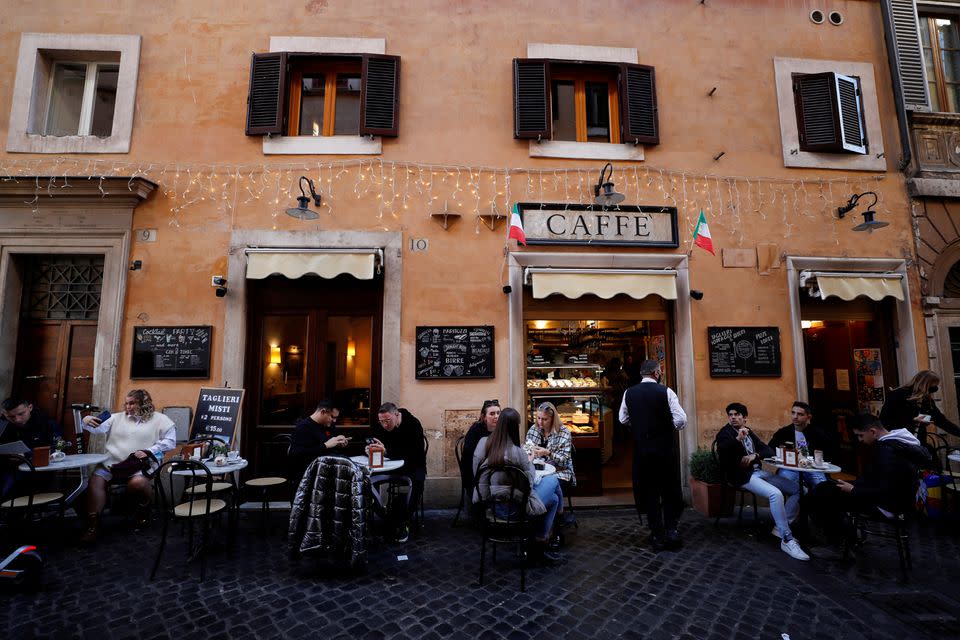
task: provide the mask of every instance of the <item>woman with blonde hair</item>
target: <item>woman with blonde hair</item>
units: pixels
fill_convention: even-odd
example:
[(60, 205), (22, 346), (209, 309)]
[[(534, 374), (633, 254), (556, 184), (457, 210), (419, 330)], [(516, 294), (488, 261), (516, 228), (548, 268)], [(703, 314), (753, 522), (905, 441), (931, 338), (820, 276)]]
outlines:
[(955, 436), (960, 436), (960, 427), (951, 421), (938, 409), (932, 396), (938, 391), (941, 380), (938, 374), (930, 370), (921, 370), (907, 384), (889, 392), (879, 415), (882, 424), (888, 430), (904, 428), (917, 435), (921, 442), (925, 441), (927, 427), (931, 424)]
[(541, 458), (553, 465), (557, 471), (557, 475), (564, 493), (568, 493), (571, 487), (576, 486), (572, 454), (572, 438), (569, 429), (563, 425), (555, 406), (549, 402), (544, 402), (537, 406), (535, 422), (528, 430), (524, 447), (533, 454), (533, 458)]

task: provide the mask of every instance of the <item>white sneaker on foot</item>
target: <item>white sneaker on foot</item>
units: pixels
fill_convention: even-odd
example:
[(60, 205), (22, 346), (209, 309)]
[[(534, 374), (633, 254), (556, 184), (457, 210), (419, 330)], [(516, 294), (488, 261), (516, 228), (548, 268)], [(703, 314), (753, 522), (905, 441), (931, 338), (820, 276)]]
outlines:
[(796, 539), (792, 539), (788, 542), (782, 541), (780, 549), (795, 559), (803, 561), (808, 561), (810, 558), (802, 549)]
[(782, 538), (783, 537), (778, 527), (774, 526), (771, 530), (770, 534), (778, 538)]

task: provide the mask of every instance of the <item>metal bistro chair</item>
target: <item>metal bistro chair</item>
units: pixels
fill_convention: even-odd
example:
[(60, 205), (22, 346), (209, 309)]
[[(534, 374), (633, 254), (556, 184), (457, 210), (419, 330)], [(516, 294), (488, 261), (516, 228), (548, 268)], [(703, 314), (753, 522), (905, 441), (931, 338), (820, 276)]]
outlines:
[(457, 527), (460, 515), (466, 503), (469, 512), (472, 501), (472, 489), (464, 472), (462, 464), (462, 460), (465, 442), (465, 435), (459, 437), (455, 445), (455, 456), (460, 474), (461, 484), (460, 498), (457, 511), (451, 527)]
[[(169, 460), (161, 465), (154, 477), (154, 485), (163, 520), (162, 537), (150, 576), (151, 581), (155, 577), (165, 548), (170, 518), (186, 521), (188, 532), (187, 554), (189, 560), (199, 556), (200, 560), (200, 581), (204, 580), (211, 517), (227, 509), (227, 502), (213, 497), (213, 477), (209, 469), (199, 461), (191, 460)], [(185, 475), (204, 486), (204, 490), (193, 494), (199, 496), (175, 505), (175, 482), (176, 476), (174, 472), (186, 472)], [(199, 519), (201, 528), (201, 537), (199, 545), (194, 547), (195, 524)]]
[[(60, 492), (37, 492), (36, 487), (39, 481), (39, 475), (30, 459), (21, 454), (0, 454), (0, 469), (8, 470), (15, 474), (13, 483), (8, 497), (0, 505), (0, 522), (7, 520), (12, 521), (15, 517), (22, 516), (25, 527), (30, 527), (34, 522), (35, 509), (39, 510), (49, 507), (55, 506), (62, 525), (65, 505), (64, 494)], [(17, 471), (23, 464), (27, 467), (28, 471)]]
[(485, 464), (478, 469), (476, 487), (479, 493), (481, 487), (497, 488), (483, 496), (480, 505), (483, 511), (479, 584), (483, 586), (484, 578), (486, 546), (488, 541), (493, 543), (493, 562), (496, 562), (496, 543), (516, 543), (519, 549), (521, 576), (521, 592), (525, 591), (526, 568), (529, 542), (532, 536), (531, 526), (527, 516), (527, 505), (531, 491), (529, 481), (524, 469), (510, 464), (489, 466)]
[[(249, 479), (244, 483), (245, 487), (257, 493), (261, 504), (261, 532), (265, 535), (269, 535), (270, 509), (269, 495), (272, 488), (278, 487), (287, 483), (289, 478), (280, 476), (263, 476)], [(284, 459), (289, 459), (289, 451), (292, 439), (292, 434), (279, 434), (274, 439), (275, 443), (286, 446)], [(291, 508), (293, 504), (293, 496), (291, 493), (290, 500)]]
[[(714, 524), (718, 527), (720, 518), (725, 510), (728, 503), (727, 496), (728, 491), (734, 491), (733, 499), (731, 503), (735, 502), (738, 491), (740, 497), (737, 521), (738, 525), (742, 522), (742, 515), (744, 507), (745, 498), (748, 494), (752, 499), (752, 503), (755, 527), (759, 527), (759, 518), (757, 496), (753, 493), (732, 484), (728, 480), (723, 470), (722, 465), (720, 465), (722, 479), (720, 484), (721, 486), (721, 505), (724, 505), (719, 511)], [(719, 462), (719, 457), (717, 451), (717, 443), (715, 438), (712, 444), (711, 450), (714, 457)]]
[(856, 540), (851, 540), (844, 536), (842, 547), (844, 561), (848, 560), (851, 546), (863, 547), (868, 535), (895, 540), (902, 579), (905, 583), (908, 579), (908, 570), (912, 569), (912, 562), (909, 544), (909, 524), (906, 513), (895, 513), (892, 517), (888, 517), (879, 512), (868, 514), (855, 512), (847, 514), (852, 527), (856, 534)]

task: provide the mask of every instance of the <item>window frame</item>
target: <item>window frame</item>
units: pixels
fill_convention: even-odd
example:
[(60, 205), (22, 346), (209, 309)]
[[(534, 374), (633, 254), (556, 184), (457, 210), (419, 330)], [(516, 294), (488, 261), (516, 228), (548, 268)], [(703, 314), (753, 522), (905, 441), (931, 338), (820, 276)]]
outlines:
[(552, 119), (555, 108), (553, 101), (553, 86), (556, 81), (574, 81), (574, 101), (576, 140), (558, 140), (551, 134), (551, 140), (560, 142), (597, 143), (588, 139), (586, 116), (586, 82), (600, 83), (606, 81), (608, 88), (609, 138), (605, 143), (610, 144), (621, 144), (620, 115), (621, 107), (619, 85), (619, 70), (611, 65), (586, 65), (582, 68), (573, 68), (559, 62), (551, 66), (549, 81), (550, 100), (549, 111)]
[[(131, 143), (141, 42), (140, 35), (59, 34), (55, 33), (22, 33), (12, 97), (6, 151), (17, 153), (128, 153)], [(91, 135), (45, 135), (53, 70), (55, 63), (74, 61), (91, 62), (119, 65), (111, 135), (106, 137)]]
[[(942, 50), (940, 46), (935, 23), (935, 19), (950, 19), (954, 26), (958, 39), (960, 39), (960, 12), (956, 13), (942, 11), (936, 12), (918, 7), (917, 15), (918, 23), (918, 29), (926, 29), (931, 46), (931, 59), (933, 70), (933, 81), (939, 108), (933, 109), (932, 98), (929, 85), (931, 78), (927, 75), (927, 89), (931, 110), (941, 113), (960, 113), (960, 81), (949, 83), (958, 86), (958, 109), (954, 111), (945, 109), (949, 104), (947, 89), (947, 82), (943, 67)], [(923, 40), (918, 33), (921, 56), (925, 54)]]
[(323, 73), (325, 78), (323, 126), (319, 137), (331, 137), (338, 135), (361, 135), (359, 131), (361, 124), (359, 118), (362, 114), (362, 107), (358, 102), (358, 132), (354, 134), (335, 134), (336, 96), (337, 75), (341, 73), (354, 73), (362, 78), (363, 61), (358, 57), (355, 61), (339, 60), (322, 61), (318, 60), (306, 62), (293, 57), (289, 62), (290, 68), (287, 73), (288, 80), (286, 137), (318, 137), (299, 133), (299, 122), (301, 113), (302, 79), (305, 73)]
[[(57, 65), (86, 65), (83, 94), (81, 100), (81, 109), (77, 133), (67, 135), (90, 136), (96, 135), (91, 133), (97, 81), (100, 66), (116, 67), (119, 75), (119, 63), (104, 60), (94, 61), (53, 59), (51, 63), (51, 72), (49, 76), (43, 122), (42, 126), (38, 128), (43, 136), (62, 137), (48, 132), (50, 124), (50, 112), (54, 96), (56, 69)], [(111, 131), (115, 119), (116, 105), (115, 100), (114, 111), (114, 116), (111, 123)]]

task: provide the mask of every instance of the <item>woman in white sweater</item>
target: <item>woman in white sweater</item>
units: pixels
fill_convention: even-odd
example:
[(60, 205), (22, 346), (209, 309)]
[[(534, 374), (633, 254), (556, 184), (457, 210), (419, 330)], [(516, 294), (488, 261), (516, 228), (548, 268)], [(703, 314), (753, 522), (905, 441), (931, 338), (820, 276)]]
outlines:
[[(96, 539), (99, 515), (105, 505), (107, 484), (112, 480), (111, 465), (121, 462), (133, 454), (140, 458), (147, 457), (147, 452), (161, 459), (164, 452), (174, 449), (176, 442), (176, 426), (166, 415), (155, 411), (151, 396), (146, 390), (134, 389), (127, 394), (124, 404), (124, 412), (113, 414), (102, 422), (95, 416), (88, 416), (83, 419), (84, 429), (92, 433), (107, 433), (106, 452), (109, 458), (96, 468), (91, 476), (86, 496), (87, 529), (80, 540), (84, 542), (91, 542)], [(127, 479), (126, 486), (137, 507), (137, 518), (141, 523), (145, 520), (152, 497), (152, 487), (149, 479), (138, 473)]]

